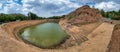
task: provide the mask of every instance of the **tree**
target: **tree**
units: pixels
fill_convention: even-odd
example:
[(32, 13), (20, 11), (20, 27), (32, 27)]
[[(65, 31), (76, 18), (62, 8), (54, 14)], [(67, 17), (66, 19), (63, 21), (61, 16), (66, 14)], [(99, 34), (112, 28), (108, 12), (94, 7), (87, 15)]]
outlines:
[(31, 12), (28, 13), (28, 17), (31, 21), (32, 20), (38, 19), (38, 16), (35, 14)]
[(120, 13), (120, 9), (118, 12)]
[(106, 17), (104, 10), (102, 8), (101, 13), (103, 17)]
[(17, 13), (11, 14), (5, 14), (1, 13), (0, 16), (0, 22), (9, 22), (19, 20), (26, 20), (26, 16), (22, 14), (15, 14)]

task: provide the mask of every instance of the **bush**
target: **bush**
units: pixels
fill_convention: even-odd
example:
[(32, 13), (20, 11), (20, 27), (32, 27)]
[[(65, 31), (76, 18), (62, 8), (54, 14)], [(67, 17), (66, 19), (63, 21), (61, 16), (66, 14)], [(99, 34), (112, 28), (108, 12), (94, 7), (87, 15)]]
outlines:
[(71, 16), (67, 19), (70, 20), (76, 16)]

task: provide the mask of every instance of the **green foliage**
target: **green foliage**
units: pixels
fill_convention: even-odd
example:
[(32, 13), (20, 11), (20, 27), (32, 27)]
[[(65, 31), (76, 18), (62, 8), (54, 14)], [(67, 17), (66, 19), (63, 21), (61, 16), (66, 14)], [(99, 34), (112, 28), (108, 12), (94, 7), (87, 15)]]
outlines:
[(65, 15), (61, 15), (63, 16), (55, 16), (49, 17), (46, 19), (60, 19), (65, 17)]
[(120, 20), (120, 10), (118, 11), (114, 11), (104, 12), (104, 10), (101, 10), (101, 13), (103, 17), (109, 18), (115, 20)]
[(31, 12), (29, 12), (28, 15), (28, 19), (33, 20), (40, 18), (35, 14)]
[(104, 11), (105, 10), (101, 10), (101, 13), (104, 17), (106, 15)]
[(76, 16), (71, 16), (67, 19), (69, 20), (75, 17)]
[(5, 14), (1, 13), (0, 16), (0, 22), (7, 22), (19, 20), (25, 20), (26, 18), (26, 16), (22, 14)]
[(40, 19), (44, 19), (41, 17), (39, 17), (35, 14), (31, 12), (30, 13), (29, 11), (28, 16), (26, 16), (22, 14), (15, 14), (17, 13), (11, 14), (7, 14), (1, 13), (0, 16), (0, 22), (4, 22), (2, 23), (6, 22), (9, 22), (19, 20), (31, 20)]
[(8, 14), (0, 13), (0, 23), (9, 22), (18, 20), (22, 21), (20, 20), (33, 20), (46, 19), (60, 19), (65, 17), (65, 15), (61, 16), (56, 16), (45, 18), (47, 17), (40, 17), (35, 14), (31, 12), (30, 13), (29, 11), (28, 16), (22, 15), (24, 14), (15, 14), (17, 13), (12, 14)]

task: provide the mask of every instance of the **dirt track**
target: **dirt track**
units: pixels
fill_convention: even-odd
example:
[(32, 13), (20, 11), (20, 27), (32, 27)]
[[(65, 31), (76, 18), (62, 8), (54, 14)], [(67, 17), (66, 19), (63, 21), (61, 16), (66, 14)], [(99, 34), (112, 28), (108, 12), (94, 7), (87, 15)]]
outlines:
[(106, 23), (104, 23), (102, 24), (91, 33), (87, 36), (89, 40), (89, 41), (86, 42), (81, 45), (82, 49), (81, 48), (82, 51), (80, 52), (105, 52), (107, 49), (108, 44), (111, 38), (112, 33), (114, 25), (112, 24)]

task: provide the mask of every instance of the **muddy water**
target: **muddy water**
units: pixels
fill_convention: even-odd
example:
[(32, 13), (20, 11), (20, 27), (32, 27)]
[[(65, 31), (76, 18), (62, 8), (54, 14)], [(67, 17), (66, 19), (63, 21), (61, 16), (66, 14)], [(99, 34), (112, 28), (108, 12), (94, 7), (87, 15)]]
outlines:
[(65, 31), (63, 31), (59, 25), (60, 24), (54, 23), (43, 23), (45, 24), (41, 24), (34, 26), (28, 27), (22, 30), (22, 31), (21, 35), (23, 39), (39, 47), (46, 48), (52, 47), (59, 44), (67, 38), (67, 33), (66, 35)]

